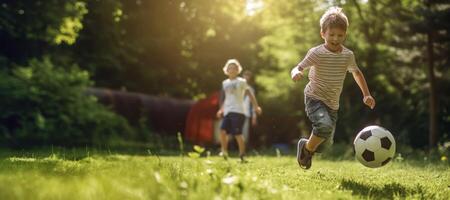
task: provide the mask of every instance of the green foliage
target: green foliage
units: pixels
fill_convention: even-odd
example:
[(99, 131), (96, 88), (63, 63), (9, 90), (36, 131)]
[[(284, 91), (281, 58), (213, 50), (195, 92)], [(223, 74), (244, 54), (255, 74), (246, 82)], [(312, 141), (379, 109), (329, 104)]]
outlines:
[[(301, 135), (305, 136), (310, 133), (310, 126), (304, 112), (303, 91), (307, 78), (296, 84), (289, 79), (289, 72), (305, 55), (308, 49), (322, 43), (319, 31), (319, 18), (330, 5), (342, 6), (350, 22), (345, 45), (355, 52), (357, 62), (364, 74), (370, 89), (377, 102), (376, 110), (371, 110), (364, 106), (359, 88), (349, 74), (344, 84), (335, 140), (348, 143), (360, 129), (369, 124), (379, 124), (389, 129), (396, 137), (398, 142), (420, 147), (426, 145), (429, 122), (427, 58), (426, 51), (426, 32), (432, 29), (434, 36), (436, 83), (438, 98), (438, 134), (442, 144), (450, 139), (450, 111), (448, 53), (449, 48), (448, 5), (445, 1), (391, 0), (352, 1), (262, 0), (263, 6), (251, 14), (245, 9), (249, 1), (235, 0), (176, 0), (154, 1), (147, 0), (131, 1), (104, 0), (100, 1), (71, 0), (65, 1), (50, 0), (46, 1), (8, 1), (0, 4), (0, 68), (9, 69), (28, 63), (30, 58), (51, 55), (56, 64), (75, 63), (91, 75), (97, 86), (141, 92), (149, 94), (185, 98), (198, 99), (220, 89), (220, 82), (226, 78), (221, 69), (227, 58), (238, 58), (244, 67), (254, 72), (257, 97), (264, 111), (258, 122), (256, 141), (268, 145), (277, 142), (289, 143)], [(37, 112), (32, 118), (36, 124), (46, 124), (48, 120)], [(24, 93), (30, 89), (17, 86), (15, 93)], [(11, 87), (16, 81), (19, 86), (22, 80), (16, 78), (4, 87)], [(21, 76), (27, 76), (26, 69)], [(36, 112), (29, 105), (30, 112)]]
[[(83, 27), (82, 23), (83, 17), (87, 11), (84, 1), (78, 0), (68, 0), (64, 1), (56, 0), (50, 0), (46, 1), (3, 1), (0, 6), (0, 44), (0, 54), (5, 57), (13, 63), (26, 64), (28, 60), (36, 57), (40, 57), (47, 53), (54, 53), (58, 54), (60, 49), (55, 49), (55, 47), (64, 42), (66, 44), (73, 44), (76, 40), (78, 36), (79, 30)], [(12, 67), (2, 65), (1, 68)]]
[(115, 139), (122, 138), (133, 139), (134, 133), (125, 120), (97, 103), (95, 97), (85, 95), (85, 89), (92, 85), (87, 72), (74, 67), (66, 70), (53, 66), (50, 59), (46, 58), (41, 61), (37, 60), (31, 60), (28, 66), (17, 67), (9, 73), (5, 72), (0, 73), (0, 110), (1, 131), (0, 140), (4, 144), (19, 145), (59, 144), (64, 145), (97, 144), (107, 143)]
[(54, 42), (57, 44), (61, 44), (63, 42), (67, 43), (69, 45), (73, 45), (76, 40), (78, 36), (78, 32), (83, 28), (83, 26), (81, 22), (83, 18), (83, 16), (87, 13), (86, 4), (83, 2), (79, 1), (72, 4), (66, 4), (65, 8), (69, 11), (67, 12), (71, 12), (75, 13), (75, 16), (71, 17), (64, 17), (62, 21), (58, 31), (53, 31), (54, 38)]
[[(423, 24), (431, 26), (426, 29), (436, 31), (436, 38), (446, 38), (441, 35), (449, 31), (448, 27), (436, 25), (447, 22), (443, 15), (438, 13), (445, 12), (444, 6), (437, 2), (433, 9), (423, 12), (425, 3), (417, 1), (393, 1), (387, 0), (383, 2), (371, 1), (364, 3), (353, 1), (344, 5), (344, 10), (348, 14), (350, 21), (350, 29), (348, 41), (355, 51), (359, 64), (365, 75), (370, 89), (377, 102), (377, 106), (373, 112), (366, 108), (362, 108), (360, 99), (350, 98), (361, 94), (354, 85), (345, 84), (342, 101), (344, 102), (342, 109), (347, 111), (339, 113), (342, 121), (358, 121), (359, 127), (346, 124), (340, 124), (344, 133), (360, 128), (369, 122), (381, 124), (391, 130), (400, 142), (412, 145), (416, 147), (422, 147), (427, 144), (429, 128), (429, 76), (427, 70), (429, 63), (426, 47), (426, 37), (419, 29)], [(441, 40), (434, 43), (437, 49), (436, 54), (434, 60), (437, 74), (449, 72), (444, 63), (448, 63), (448, 40)], [(448, 135), (449, 123), (442, 119), (447, 115), (441, 112), (438, 123), (442, 143)], [(439, 88), (437, 93), (441, 101), (445, 101), (447, 95)], [(443, 102), (440, 109), (445, 112), (450, 104)], [(357, 114), (350, 110), (362, 111), (360, 121), (356, 118)], [(449, 79), (444, 76), (437, 76), (438, 80), (445, 82)], [(391, 20), (381, 20), (379, 16), (384, 16)], [(425, 20), (434, 21), (433, 23), (421, 22)], [(438, 84), (438, 88), (445, 87), (444, 84)]]
[(197, 145), (194, 145), (193, 148), (194, 151), (188, 152), (188, 156), (191, 158), (199, 158), (205, 150), (206, 149), (202, 147)]
[(266, 66), (260, 72), (256, 77), (256, 82), (261, 86), (263, 98), (274, 99), (271, 101), (286, 101), (290, 98), (296, 98), (289, 94), (296, 85), (289, 79), (290, 70), (298, 63), (310, 48), (320, 44), (319, 24), (318, 21), (320, 12), (297, 12), (296, 9), (287, 9), (294, 8), (305, 10), (313, 10), (318, 4), (311, 1), (292, 1), (284, 0), (282, 1), (265, 1), (266, 6), (260, 15), (261, 25), (264, 29), (266, 34), (258, 40), (262, 50), (258, 54), (258, 56)]

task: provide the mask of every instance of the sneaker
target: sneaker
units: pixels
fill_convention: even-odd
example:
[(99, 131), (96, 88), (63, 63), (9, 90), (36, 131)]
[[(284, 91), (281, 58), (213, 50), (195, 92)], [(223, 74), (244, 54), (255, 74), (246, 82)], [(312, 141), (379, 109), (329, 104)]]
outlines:
[(224, 160), (228, 160), (228, 154), (226, 153), (220, 152), (219, 155), (220, 156), (224, 158)]
[(248, 163), (248, 162), (245, 158), (244, 160), (244, 155), (240, 155), (241, 164), (242, 163)]
[(312, 153), (307, 150), (306, 150), (305, 146), (308, 141), (308, 140), (303, 138), (299, 140), (297, 148), (297, 160), (300, 167), (304, 169), (308, 169), (311, 167), (312, 163)]

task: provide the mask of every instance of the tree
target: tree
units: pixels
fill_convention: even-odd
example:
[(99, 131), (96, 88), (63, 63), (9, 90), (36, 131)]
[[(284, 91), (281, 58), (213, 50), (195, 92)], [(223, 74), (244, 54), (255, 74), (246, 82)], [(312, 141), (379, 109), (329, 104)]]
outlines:
[[(43, 55), (57, 53), (61, 45), (70, 45), (74, 43), (82, 26), (81, 22), (86, 11), (85, 2), (74, 0), (62, 1), (54, 0), (49, 1), (3, 1), (0, 6), (0, 44), (0, 55), (10, 63), (21, 64), (26, 64), (29, 59), (36, 57), (42, 57)], [(14, 66), (12, 65), (1, 65), (4, 66)]]
[(448, 66), (449, 61), (448, 57), (449, 43), (450, 39), (448, 35), (450, 28), (448, 21), (450, 18), (450, 4), (445, 1), (440, 1), (426, 0), (428, 1), (410, 3), (404, 2), (405, 7), (414, 8), (409, 10), (404, 8), (400, 10), (396, 16), (403, 19), (408, 28), (397, 33), (400, 35), (407, 34), (415, 38), (415, 42), (411, 43), (414, 39), (408, 40), (404, 37), (405, 42), (409, 42), (409, 48), (413, 45), (422, 52), (418, 56), (422, 57), (422, 65), (426, 67), (426, 72), (428, 79), (428, 114), (429, 118), (428, 127), (428, 145), (430, 149), (436, 148), (439, 137), (438, 132), (442, 133), (441, 138), (445, 137), (446, 130), (441, 128), (440, 123), (448, 123), (445, 118), (445, 111), (448, 107), (448, 104), (442, 105), (444, 113), (440, 111), (438, 101), (442, 101), (440, 97), (445, 95), (439, 83), (448, 82), (448, 77), (440, 75), (436, 77), (436, 73), (441, 74), (449, 70), (444, 66)]

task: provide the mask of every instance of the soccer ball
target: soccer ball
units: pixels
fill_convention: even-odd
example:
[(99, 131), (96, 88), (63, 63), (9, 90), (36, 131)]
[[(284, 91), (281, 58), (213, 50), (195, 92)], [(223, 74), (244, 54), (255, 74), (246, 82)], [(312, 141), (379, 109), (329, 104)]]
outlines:
[(361, 130), (357, 135), (354, 141), (355, 156), (358, 161), (366, 167), (375, 168), (383, 166), (388, 163), (394, 157), (396, 147), (394, 138), (390, 132), (386, 129), (382, 127), (378, 126), (368, 126)]

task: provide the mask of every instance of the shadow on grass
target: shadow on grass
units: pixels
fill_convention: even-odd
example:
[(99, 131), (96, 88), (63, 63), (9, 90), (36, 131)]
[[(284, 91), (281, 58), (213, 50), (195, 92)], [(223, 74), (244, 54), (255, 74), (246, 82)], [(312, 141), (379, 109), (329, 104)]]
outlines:
[(371, 198), (378, 199), (393, 199), (396, 197), (404, 198), (408, 196), (412, 196), (419, 195), (423, 199), (433, 199), (434, 195), (426, 193), (425, 189), (421, 185), (417, 185), (413, 188), (408, 188), (398, 183), (390, 183), (386, 184), (381, 187), (374, 187), (373, 185), (365, 183), (361, 183), (356, 181), (347, 179), (343, 179), (340, 185), (340, 189), (351, 190), (353, 195), (358, 195)]

